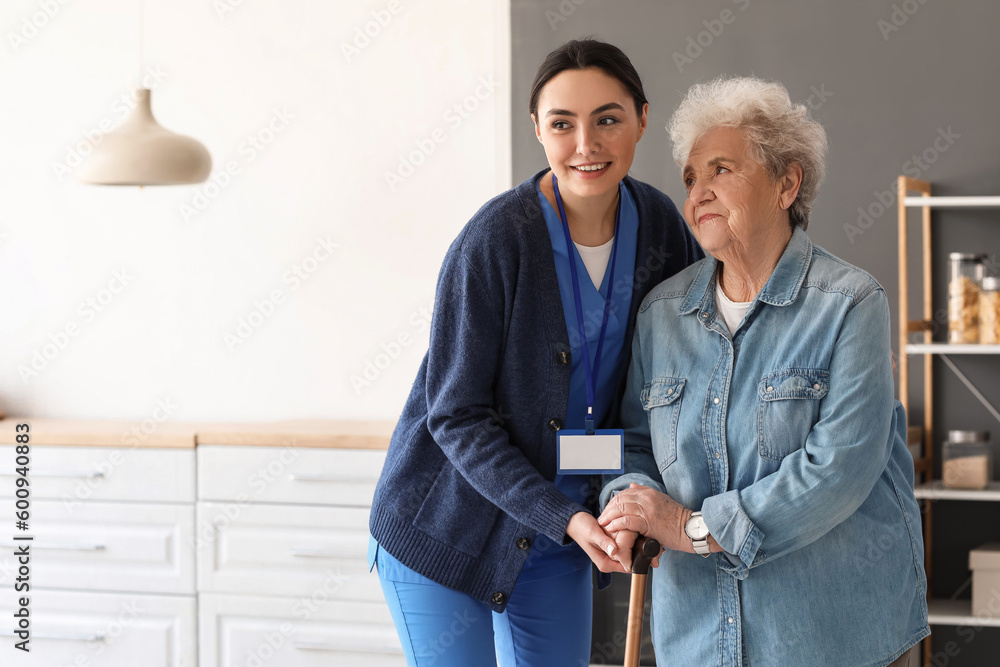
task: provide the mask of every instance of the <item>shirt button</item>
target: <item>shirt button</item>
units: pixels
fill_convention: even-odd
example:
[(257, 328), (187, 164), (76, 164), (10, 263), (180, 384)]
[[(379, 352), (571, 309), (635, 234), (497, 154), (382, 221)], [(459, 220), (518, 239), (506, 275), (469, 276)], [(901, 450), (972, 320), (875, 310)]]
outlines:
[(502, 592), (497, 591), (492, 594), (491, 599), (493, 603), (498, 605), (503, 604), (505, 597)]
[(728, 619), (727, 619), (730, 624), (734, 623), (734, 618), (730, 616)]
[(666, 392), (668, 396), (672, 394), (674, 390), (672, 388), (668, 388)]
[(813, 387), (814, 390), (818, 391), (821, 389), (821, 385), (819, 384), (814, 384)]
[(773, 386), (767, 386), (766, 389), (767, 392), (772, 392), (773, 390)]
[(518, 548), (523, 551), (527, 551), (530, 547), (530, 543), (528, 539), (524, 538), (518, 538), (515, 543)]
[(719, 404), (720, 403), (720, 399), (717, 397), (713, 399), (713, 403), (715, 404)]
[(717, 452), (715, 454), (715, 458), (719, 459), (721, 458), (721, 454)]
[(558, 363), (562, 365), (566, 365), (570, 364), (571, 359), (570, 352), (562, 351), (557, 354), (557, 359)]
[(549, 420), (547, 426), (552, 431), (556, 431), (560, 430), (562, 426), (561, 422), (557, 419), (554, 418)]
[(709, 316), (709, 314), (707, 313), (702, 313), (701, 317), (704, 319), (707, 319)]

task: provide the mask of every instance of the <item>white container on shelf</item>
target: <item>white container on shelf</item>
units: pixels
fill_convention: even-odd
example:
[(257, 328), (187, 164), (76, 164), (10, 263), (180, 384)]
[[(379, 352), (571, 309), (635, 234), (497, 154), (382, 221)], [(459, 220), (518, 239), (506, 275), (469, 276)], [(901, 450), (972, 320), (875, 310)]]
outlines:
[(973, 573), (972, 615), (976, 617), (995, 618), (1000, 618), (1000, 542), (987, 543), (970, 552), (969, 566)]

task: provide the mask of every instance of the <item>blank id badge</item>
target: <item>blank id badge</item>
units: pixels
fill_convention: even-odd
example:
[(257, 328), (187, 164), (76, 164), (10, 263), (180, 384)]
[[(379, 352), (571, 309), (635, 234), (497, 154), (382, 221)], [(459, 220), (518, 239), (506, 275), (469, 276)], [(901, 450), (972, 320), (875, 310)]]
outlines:
[(561, 430), (557, 432), (557, 473), (562, 474), (624, 474), (624, 431), (620, 429), (598, 429), (589, 435), (582, 430)]

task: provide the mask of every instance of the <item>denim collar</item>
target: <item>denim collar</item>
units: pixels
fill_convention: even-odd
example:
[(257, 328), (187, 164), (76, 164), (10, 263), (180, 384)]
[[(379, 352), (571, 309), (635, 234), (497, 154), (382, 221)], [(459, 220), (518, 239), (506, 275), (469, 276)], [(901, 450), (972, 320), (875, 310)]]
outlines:
[[(785, 306), (793, 303), (796, 299), (809, 267), (813, 252), (813, 244), (801, 226), (796, 226), (788, 243), (779, 261), (764, 287), (754, 300), (764, 302), (774, 306)], [(696, 310), (708, 313), (715, 313), (715, 277), (719, 261), (709, 254), (700, 265), (697, 273), (686, 293), (680, 309), (680, 314), (689, 314)]]

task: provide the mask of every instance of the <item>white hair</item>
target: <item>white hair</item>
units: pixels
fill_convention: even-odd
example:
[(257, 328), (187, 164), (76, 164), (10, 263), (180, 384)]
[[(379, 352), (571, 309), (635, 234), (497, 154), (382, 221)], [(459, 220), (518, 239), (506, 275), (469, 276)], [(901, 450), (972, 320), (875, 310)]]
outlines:
[(750, 156), (763, 166), (769, 177), (774, 180), (785, 174), (789, 164), (796, 163), (802, 167), (803, 176), (798, 196), (789, 209), (790, 223), (806, 229), (810, 210), (824, 175), (827, 138), (823, 127), (812, 118), (803, 104), (792, 104), (788, 92), (783, 85), (753, 77), (729, 77), (721, 76), (707, 83), (696, 84), (690, 88), (667, 126), (673, 146), (673, 158), (683, 170), (694, 143), (706, 132), (717, 127), (734, 127), (743, 130)]

